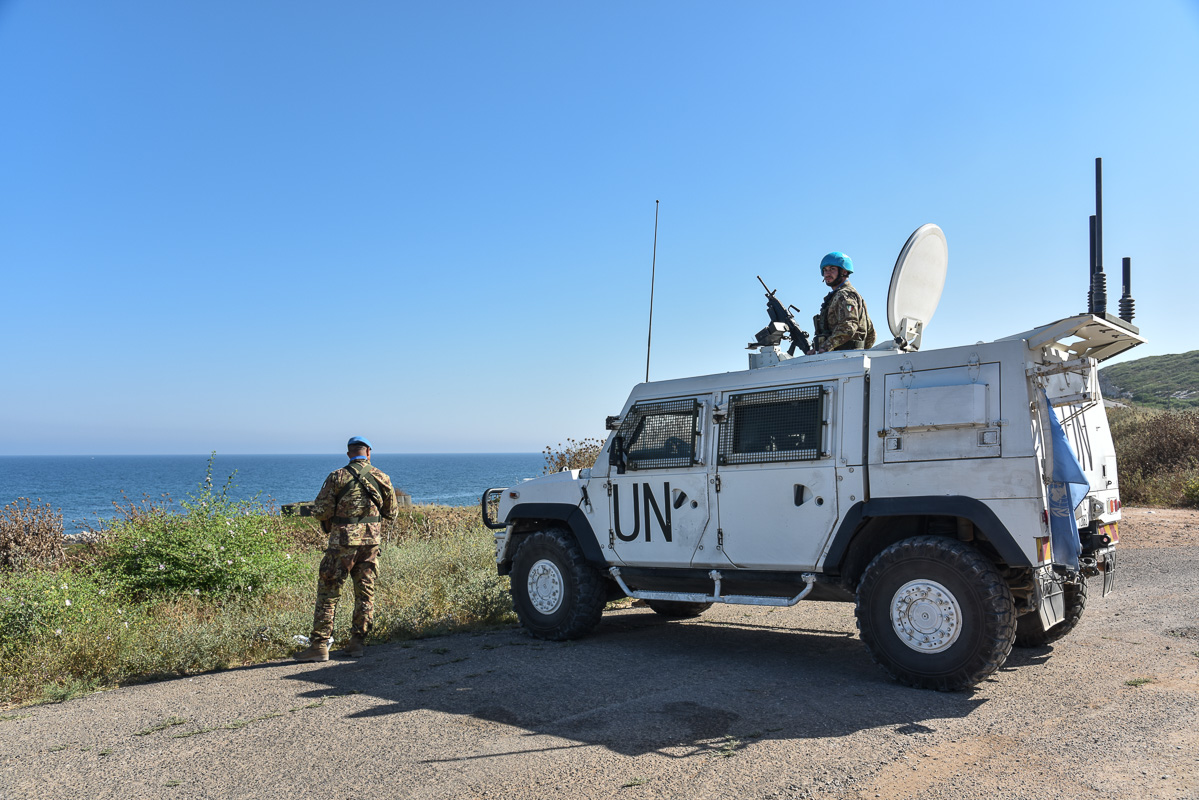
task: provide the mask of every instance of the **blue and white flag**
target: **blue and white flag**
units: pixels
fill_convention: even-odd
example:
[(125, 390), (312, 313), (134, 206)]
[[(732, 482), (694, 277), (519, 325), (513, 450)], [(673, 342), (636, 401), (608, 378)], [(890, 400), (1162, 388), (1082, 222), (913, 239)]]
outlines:
[(1074, 511), (1087, 495), (1090, 489), (1089, 481), (1059, 422), (1047, 395), (1043, 390), (1049, 422), (1051, 445), (1047, 447), (1049, 484), (1048, 489), (1050, 532), (1053, 562), (1074, 570), (1078, 570), (1081, 545)]

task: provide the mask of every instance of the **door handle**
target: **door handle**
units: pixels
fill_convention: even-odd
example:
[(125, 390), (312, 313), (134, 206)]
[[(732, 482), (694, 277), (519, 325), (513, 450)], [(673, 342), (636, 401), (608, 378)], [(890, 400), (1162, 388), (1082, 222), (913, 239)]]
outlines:
[(804, 501), (804, 495), (805, 487), (801, 484), (794, 484), (794, 505), (798, 507), (802, 505)]

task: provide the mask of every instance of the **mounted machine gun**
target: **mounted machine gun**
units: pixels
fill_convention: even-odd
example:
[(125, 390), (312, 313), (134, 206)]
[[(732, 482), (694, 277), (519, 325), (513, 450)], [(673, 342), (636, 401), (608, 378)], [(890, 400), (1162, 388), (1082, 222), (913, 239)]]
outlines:
[[(757, 276), (766, 292), (768, 312), (771, 322), (755, 335), (755, 341), (748, 344), (746, 349), (753, 349), (778, 346), (786, 337), (791, 341), (787, 356), (794, 356), (797, 347), (804, 355), (810, 355), (812, 351), (807, 332), (800, 329), (789, 310), (775, 296), (776, 290), (770, 290), (761, 277)], [(789, 308), (798, 315), (801, 310), (792, 304)]]

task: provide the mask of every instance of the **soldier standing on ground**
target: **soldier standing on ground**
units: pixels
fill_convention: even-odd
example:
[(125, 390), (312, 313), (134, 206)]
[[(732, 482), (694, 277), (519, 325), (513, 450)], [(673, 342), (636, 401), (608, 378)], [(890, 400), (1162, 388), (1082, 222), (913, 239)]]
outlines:
[(814, 317), (815, 332), (814, 351), (820, 353), (838, 350), (867, 349), (875, 345), (875, 330), (867, 312), (865, 301), (848, 280), (849, 275), (853, 272), (852, 259), (842, 252), (834, 251), (824, 257), (820, 264), (823, 282), (832, 289), (824, 299), (819, 314)]
[(352, 577), (355, 599), (350, 639), (342, 653), (356, 659), (364, 655), (364, 642), (371, 625), (382, 520), (394, 520), (398, 515), (398, 503), (389, 476), (370, 464), (370, 442), (362, 437), (354, 437), (347, 441), (349, 464), (328, 475), (313, 506), (312, 515), (322, 522), (322, 527), (330, 536), (325, 554), (320, 564), (313, 627), (309, 647), (295, 656), (297, 661), (327, 661), (329, 657), (328, 645), (332, 635), (336, 608), (346, 576)]

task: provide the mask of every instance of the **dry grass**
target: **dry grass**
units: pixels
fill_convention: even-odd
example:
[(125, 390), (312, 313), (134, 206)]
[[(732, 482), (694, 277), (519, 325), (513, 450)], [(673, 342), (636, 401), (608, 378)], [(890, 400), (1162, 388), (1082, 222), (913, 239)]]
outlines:
[(64, 531), (61, 513), (55, 512), (48, 504), (44, 506), (36, 505), (26, 498), (19, 498), (0, 510), (0, 570), (15, 570), (36, 568), (56, 564), (64, 558)]
[(543, 469), (543, 474), (552, 474), (565, 470), (582, 469), (592, 467), (604, 443), (603, 439), (587, 438), (580, 440), (568, 438), (564, 446), (561, 442), (555, 447), (547, 446), (543, 451), (546, 463)]
[[(395, 544), (416, 540), (436, 539), (463, 528), (480, 523), (480, 512), (477, 506), (457, 507), (451, 506), (425, 505), (400, 509), (397, 519), (382, 522), (382, 539), (385, 544)], [(319, 522), (310, 517), (284, 516), (278, 518), (282, 533), (291, 541), (294, 548), (301, 551), (326, 548), (329, 535), (320, 530)]]
[(1163, 411), (1140, 408), (1110, 409), (1108, 415), (1116, 448), (1122, 502), (1131, 505), (1182, 506), (1199, 506), (1199, 410)]

